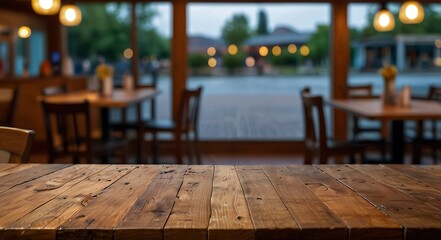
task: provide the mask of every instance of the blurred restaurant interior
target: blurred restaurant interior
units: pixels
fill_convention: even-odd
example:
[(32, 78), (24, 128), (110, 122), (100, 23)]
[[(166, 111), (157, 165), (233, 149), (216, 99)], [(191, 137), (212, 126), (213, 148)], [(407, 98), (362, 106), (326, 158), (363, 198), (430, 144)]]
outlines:
[[(107, 161), (114, 156), (124, 156), (122, 162), (156, 163), (161, 162), (225, 163), (247, 163), (247, 158), (258, 158), (263, 163), (272, 164), (270, 157), (280, 158), (280, 163), (298, 164), (314, 162), (326, 163), (334, 155), (351, 156), (347, 158), (332, 158), (331, 162), (398, 163), (438, 163), (440, 158), (440, 129), (439, 118), (440, 80), (441, 72), (437, 70), (440, 63), (441, 31), (431, 30), (419, 37), (405, 28), (405, 24), (422, 24), (438, 16), (438, 1), (422, 1), (411, 11), (399, 9), (401, 1), (368, 1), (371, 5), (372, 31), (384, 35), (352, 41), (353, 30), (349, 26), (350, 5), (367, 3), (363, 0), (326, 1), (275, 1), (279, 4), (309, 4), (327, 8), (329, 20), (325, 61), (312, 58), (317, 49), (311, 43), (314, 33), (298, 33), (282, 27), (276, 28), (273, 35), (257, 36), (240, 45), (221, 41), (205, 46), (207, 40), (190, 35), (188, 30), (193, 4), (197, 6), (202, 1), (163, 1), (169, 11), (170, 36), (166, 41), (166, 50), (150, 41), (145, 46), (143, 27), (149, 19), (149, 1), (107, 1), (103, 0), (47, 1), (16, 0), (0, 2), (0, 88), (2, 100), (10, 97), (8, 102), (1, 102), (2, 125), (35, 131), (29, 162), (72, 162), (79, 163)], [(266, 75), (269, 79), (278, 77), (283, 72), (263, 56), (297, 52), (297, 45), (301, 54), (294, 64), (297, 78), (309, 79), (308, 66), (326, 66), (316, 70), (329, 81), (322, 91), (307, 83), (291, 90), (295, 96), (291, 114), (297, 118), (294, 122), (286, 121), (287, 107), (277, 112), (278, 101), (271, 102), (262, 88), (263, 95), (254, 98), (217, 96), (212, 88), (198, 85), (205, 73), (190, 81), (198, 71), (227, 78), (239, 72), (234, 78)], [(63, 104), (87, 98), (91, 111), (87, 120), (80, 120), (78, 129), (58, 113), (56, 121), (49, 117), (52, 107), (44, 103), (53, 101)], [(106, 156), (93, 160), (91, 151), (79, 158), (75, 155), (73, 160), (56, 160), (67, 155), (72, 136), (71, 131), (85, 130), (90, 149), (103, 143), (99, 148)], [(86, 49), (92, 53), (89, 60), (82, 52), (88, 45), (80, 45), (80, 31), (94, 48), (101, 39), (111, 42), (115, 39), (124, 38), (124, 45), (111, 50), (119, 61), (110, 63), (110, 55), (102, 49)], [(418, 88), (406, 83), (394, 83), (398, 70), (402, 75), (429, 72), (432, 82), (418, 82)], [(353, 68), (358, 65), (362, 66), (360, 74), (373, 72), (379, 80), (374, 85), (352, 80)], [(114, 21), (107, 16), (108, 25), (93, 27), (99, 7), (109, 12), (119, 10)], [(239, 50), (249, 56), (243, 60), (244, 69), (228, 68), (227, 54), (234, 56)], [(202, 51), (204, 68), (190, 68), (196, 51)], [(231, 120), (228, 114), (232, 110), (250, 114), (241, 122), (239, 113)], [(269, 134), (257, 137), (252, 134), (265, 131), (280, 132), (279, 137)], [(234, 131), (225, 127), (230, 120), (240, 122)], [(158, 87), (164, 74), (168, 80), (165, 90)], [(240, 1), (250, 7), (267, 1)], [(230, 131), (251, 132), (237, 137), (230, 137)], [(247, 101), (253, 108), (233, 108)], [(211, 1), (203, 3), (214, 4), (232, 4), (227, 1)], [(363, 156), (357, 159), (353, 147), (359, 148)], [(118, 31), (116, 25), (125, 23), (124, 34)], [(296, 132), (283, 128), (281, 123), (290, 125)], [(118, 146), (123, 148), (113, 155), (110, 150)], [(100, 30), (110, 32), (114, 35), (102, 36)], [(324, 99), (309, 99), (322, 94)], [(266, 119), (265, 125), (259, 125), (260, 119)], [(395, 17), (390, 14), (388, 7), (394, 11)], [(309, 116), (309, 110), (319, 112)], [(202, 87), (197, 95), (193, 90)], [(388, 36), (387, 31), (398, 31)], [(383, 64), (382, 73), (376, 74)], [(148, 80), (144, 81), (147, 67)], [(368, 138), (360, 137), (365, 131)], [(100, 142), (94, 142), (96, 137), (101, 138)], [(406, 19), (407, 12), (413, 15)]]

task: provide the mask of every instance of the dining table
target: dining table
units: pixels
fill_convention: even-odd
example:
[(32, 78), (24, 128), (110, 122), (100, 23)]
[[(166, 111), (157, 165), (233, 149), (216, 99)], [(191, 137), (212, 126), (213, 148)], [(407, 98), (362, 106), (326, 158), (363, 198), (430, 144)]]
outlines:
[(441, 165), (274, 165), (270, 166), (256, 165), (161, 165), (73, 164), (0, 164), (0, 239), (165, 239), (196, 240), (217, 239), (221, 240), (311, 239), (437, 239), (441, 236)]
[[(60, 94), (42, 97), (42, 100), (53, 103), (73, 103), (77, 102), (88, 101), (91, 106), (100, 110), (100, 119), (101, 137), (104, 141), (110, 139), (111, 127), (110, 118), (111, 120), (110, 109), (126, 109), (131, 106), (136, 105), (137, 125), (138, 125), (137, 144), (137, 160), (139, 163), (143, 163), (142, 151), (143, 135), (142, 137), (143, 129), (142, 103), (145, 101), (151, 100), (157, 96), (160, 92), (156, 89), (152, 88), (136, 88), (131, 90), (121, 89), (114, 89), (110, 95), (104, 95), (96, 91), (85, 90), (68, 92)], [(104, 156), (103, 161), (107, 163), (108, 157)], [(124, 114), (122, 121), (126, 122)]]
[(441, 119), (441, 105), (439, 102), (428, 100), (411, 100), (409, 106), (402, 106), (398, 104), (394, 105), (385, 105), (380, 98), (376, 99), (335, 99), (327, 100), (327, 103), (333, 107), (349, 114), (355, 115), (359, 117), (374, 120), (391, 121), (391, 130), (390, 134), (391, 142), (391, 163), (404, 163), (405, 145), (404, 121), (413, 120), (417, 121), (422, 120), (437, 120)]

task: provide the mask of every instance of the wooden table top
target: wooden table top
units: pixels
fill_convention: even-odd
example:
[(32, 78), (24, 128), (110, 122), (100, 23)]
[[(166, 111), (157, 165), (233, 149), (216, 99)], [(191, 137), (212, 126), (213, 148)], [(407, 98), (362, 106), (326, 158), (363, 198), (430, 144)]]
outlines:
[(98, 92), (92, 91), (75, 91), (51, 96), (47, 96), (43, 97), (46, 101), (51, 102), (63, 103), (80, 102), (85, 100), (89, 101), (92, 106), (99, 107), (107, 107), (111, 108), (113, 107), (118, 108), (123, 107), (149, 99), (153, 98), (160, 93), (158, 90), (151, 88), (144, 88), (140, 89), (135, 89), (132, 91), (127, 91), (123, 89), (115, 89), (111, 96), (101, 96)]
[(436, 119), (441, 119), (441, 104), (435, 101), (421, 100), (412, 100), (410, 107), (394, 106), (384, 106), (380, 99), (344, 99), (340, 100), (328, 100), (327, 102), (334, 107), (343, 111), (369, 119), (392, 120), (413, 120)]
[(113, 239), (307, 239), (438, 239), (441, 234), (441, 165), (425, 166), (399, 165), (328, 165), (254, 166), (118, 165), (0, 164), (0, 239), (90, 239), (94, 238)]

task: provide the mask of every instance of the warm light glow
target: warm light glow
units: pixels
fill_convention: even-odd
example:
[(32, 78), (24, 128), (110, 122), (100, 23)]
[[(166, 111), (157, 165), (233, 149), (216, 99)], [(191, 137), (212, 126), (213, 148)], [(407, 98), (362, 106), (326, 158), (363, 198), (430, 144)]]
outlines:
[(131, 59), (133, 57), (133, 53), (134, 54), (132, 49), (128, 48), (124, 50), (123, 54), (126, 59)]
[(265, 46), (261, 46), (259, 49), (259, 54), (263, 57), (267, 56), (269, 52), (268, 48)]
[(207, 54), (210, 56), (214, 56), (216, 53), (216, 49), (213, 47), (209, 47), (207, 50)]
[(289, 44), (288, 47), (288, 52), (292, 54), (295, 54), (297, 51), (297, 46), (294, 44)]
[(399, 15), (400, 21), (406, 24), (414, 24), (421, 23), (424, 19), (424, 10), (422, 6), (419, 2), (415, 1), (406, 1), (406, 2), (402, 4)]
[(32, 0), (32, 7), (36, 13), (44, 15), (53, 15), (57, 14), (60, 9), (61, 3), (60, 5), (60, 0)]
[(216, 59), (214, 58), (210, 58), (208, 61), (208, 66), (212, 68), (216, 67), (217, 63)]
[(390, 31), (394, 29), (395, 25), (395, 21), (393, 16), (391, 12), (384, 8), (377, 12), (374, 18), (374, 27), (377, 31), (381, 32)]
[(236, 45), (232, 44), (231, 43), (228, 47), (228, 53), (231, 55), (236, 55), (238, 52), (238, 47)]
[(441, 48), (441, 39), (437, 39), (436, 38), (435, 43), (436, 48)]
[(21, 38), (29, 38), (31, 36), (32, 32), (30, 28), (26, 26), (23, 26), (19, 28), (18, 32), (18, 36)]
[(254, 67), (255, 65), (255, 60), (254, 58), (250, 56), (251, 57), (247, 57), (245, 61), (245, 63), (247, 67)]
[(280, 56), (282, 51), (280, 47), (281, 46), (274, 46), (272, 49), (272, 54), (275, 56)]
[(310, 48), (308, 46), (304, 45), (302, 46), (301, 46), (300, 50), (300, 54), (305, 57), (309, 55), (310, 53)]
[(73, 5), (66, 5), (61, 8), (59, 19), (60, 18), (61, 23), (66, 26), (76, 26), (80, 24), (82, 20), (82, 15), (81, 11), (77, 6)]
[(435, 57), (434, 64), (435, 66), (440, 67), (441, 67), (441, 57), (437, 57), (436, 59)]

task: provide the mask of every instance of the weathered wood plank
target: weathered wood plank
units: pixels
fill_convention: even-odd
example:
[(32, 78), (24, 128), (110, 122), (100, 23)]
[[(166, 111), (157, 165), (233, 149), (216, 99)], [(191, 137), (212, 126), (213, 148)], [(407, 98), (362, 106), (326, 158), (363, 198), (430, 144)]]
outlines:
[(441, 176), (441, 165), (414, 165), (414, 166), (425, 170), (429, 172), (434, 175)]
[(37, 166), (40, 166), (37, 164), (1, 164), (0, 177), (1, 177), (20, 171)]
[(19, 164), (15, 164), (14, 162), (14, 164), (6, 163), (1, 163), (0, 166), (0, 174), (2, 174), (2, 171), (18, 166), (19, 166)]
[(312, 166), (299, 166), (288, 166), (288, 169), (292, 172), (324, 203), (338, 216), (342, 219), (349, 228), (349, 239), (404, 239), (403, 231), (398, 223), (373, 206), (351, 190), (339, 182), (333, 177)]
[(210, 201), (212, 189), (213, 173), (213, 166), (190, 166), (185, 174), (183, 182), (178, 194), (174, 207), (164, 228), (164, 239), (170, 240), (175, 239), (185, 240), (188, 239), (192, 240), (203, 239), (207, 239), (208, 236), (207, 231), (211, 212), (210, 205)]
[(124, 217), (121, 222), (115, 230), (114, 239), (148, 239), (152, 240), (159, 239), (163, 240), (163, 229), (175, 203), (176, 197), (184, 179), (184, 174), (187, 170), (187, 166), (181, 165), (174, 165), (170, 166), (165, 166), (152, 180), (147, 188), (138, 199), (130, 210)]
[(61, 194), (94, 173), (100, 170), (100, 167), (93, 165), (74, 165), (50, 174), (17, 186), (0, 194), (0, 202), (14, 203), (12, 204), (4, 204), (0, 205), (0, 225), (2, 228), (16, 221), (37, 208)]
[(101, 170), (87, 178), (60, 195), (33, 211), (16, 222), (5, 228), (5, 237), (11, 239), (25, 238), (40, 239), (56, 239), (56, 232), (58, 227), (72, 216), (88, 205), (91, 202), (109, 186), (122, 177), (127, 174), (135, 168), (134, 166), (114, 165), (101, 165)]
[(319, 168), (329, 174), (336, 178), (361, 196), (399, 222), (405, 228), (405, 232), (406, 239), (438, 239), (441, 235), (441, 211), (406, 194), (392, 187), (383, 184), (366, 175), (362, 174), (358, 171), (347, 166), (332, 166), (320, 165)]
[(355, 169), (367, 175), (376, 180), (393, 187), (411, 196), (436, 208), (441, 211), (441, 189), (436, 188), (429, 185), (425, 183), (419, 181), (409, 176), (402, 173), (381, 165), (351, 165), (350, 167)]
[(260, 166), (237, 166), (236, 170), (241, 183), (248, 206), (251, 218), (252, 218), (255, 230), (255, 239), (298, 239), (300, 235), (300, 228), (293, 218), (273, 187), (271, 183), (263, 171)]
[(3, 175), (5, 176), (0, 177), (0, 193), (4, 192), (13, 187), (36, 179), (41, 177), (70, 166), (66, 164), (34, 165), (23, 164), (17, 166), (12, 169), (8, 169), (7, 171), (11, 171), (11, 173), (13, 169), (18, 171), (13, 172), (14, 174)]
[(245, 240), (250, 240), (254, 239), (254, 229), (242, 188), (234, 166), (215, 166), (215, 169), (213, 183), (213, 189), (211, 197), (211, 216), (208, 229), (209, 239), (218, 240), (234, 240), (238, 239)]
[(93, 201), (89, 203), (86, 207), (73, 216), (66, 222), (59, 227), (57, 234), (57, 239), (109, 239), (113, 239), (113, 229), (118, 226), (121, 220), (133, 204), (149, 185), (153, 177), (161, 170), (162, 166), (158, 165), (146, 166), (138, 166), (128, 174), (121, 178), (109, 187)]
[(386, 165), (387, 167), (395, 170), (405, 174), (417, 180), (428, 184), (439, 189), (441, 189), (441, 174), (436, 173), (438, 172), (436, 166), (434, 166), (430, 168), (422, 168), (414, 166), (408, 165)]
[(273, 186), (292, 215), (301, 228), (300, 237), (302, 239), (347, 239), (348, 236), (347, 227), (334, 212), (321, 201), (309, 188), (284, 166), (268, 166), (262, 168), (272, 183)]

